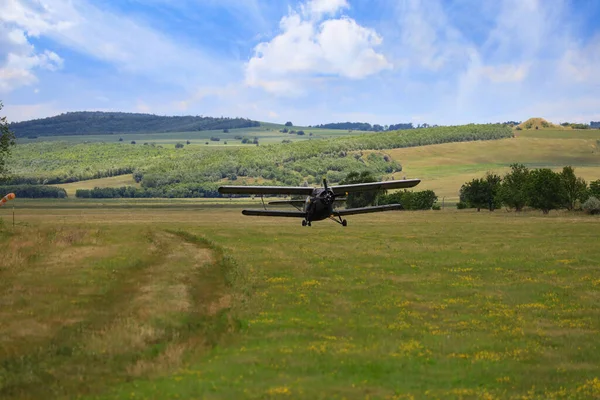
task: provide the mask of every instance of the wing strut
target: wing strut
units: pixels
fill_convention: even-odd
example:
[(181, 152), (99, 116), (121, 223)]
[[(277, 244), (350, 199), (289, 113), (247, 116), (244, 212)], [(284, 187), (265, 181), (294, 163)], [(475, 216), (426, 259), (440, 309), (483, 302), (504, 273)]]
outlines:
[(266, 206), (264, 202), (263, 194), (261, 194), (261, 199), (263, 206), (264, 210), (267, 210)]

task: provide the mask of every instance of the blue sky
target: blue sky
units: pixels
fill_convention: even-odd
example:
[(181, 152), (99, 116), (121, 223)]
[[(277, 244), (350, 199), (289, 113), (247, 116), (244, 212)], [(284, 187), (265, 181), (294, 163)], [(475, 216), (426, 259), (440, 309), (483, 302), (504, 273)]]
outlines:
[(69, 111), (90, 110), (145, 112), (163, 115), (196, 115), (242, 117), (275, 122), (292, 121), (304, 125), (345, 121), (355, 121), (386, 124), (405, 122), (439, 124), (524, 120), (530, 117), (543, 117), (553, 122), (600, 120), (600, 2), (596, 0), (374, 0), (309, 0), (299, 1), (243, 0), (0, 0), (0, 99), (4, 104), (3, 114), (13, 121), (50, 116)]

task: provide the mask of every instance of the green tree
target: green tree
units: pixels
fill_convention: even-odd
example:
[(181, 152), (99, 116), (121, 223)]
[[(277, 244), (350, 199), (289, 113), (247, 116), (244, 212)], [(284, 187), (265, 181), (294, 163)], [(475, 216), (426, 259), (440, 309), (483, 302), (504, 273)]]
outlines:
[(527, 186), (528, 198), (528, 203), (531, 207), (542, 210), (544, 214), (548, 214), (550, 210), (557, 209), (564, 206), (565, 194), (563, 183), (561, 178), (561, 174), (553, 172), (552, 170), (545, 168), (543, 169), (531, 170)]
[(501, 202), (511, 208), (513, 208), (518, 212), (522, 210), (527, 203), (527, 183), (529, 176), (529, 169), (522, 164), (511, 164), (511, 172), (505, 175), (501, 184), (498, 195)]
[(498, 175), (488, 173), (484, 179), (475, 179), (463, 185), (460, 190), (460, 201), (467, 204), (470, 208), (476, 208), (478, 212), (483, 208), (487, 208), (492, 212), (499, 203), (498, 196), (498, 188), (500, 187), (501, 179)]
[[(6, 179), (7, 172), (6, 163), (11, 151), (11, 147), (15, 145), (15, 137), (13, 132), (9, 129), (9, 125), (6, 117), (1, 117), (0, 120), (0, 182)], [(0, 111), (3, 107), (3, 104), (0, 100)]]
[(597, 180), (590, 182), (589, 188), (589, 192), (590, 196), (593, 196), (597, 198), (597, 199), (600, 198), (600, 179), (598, 180)]
[[(377, 200), (378, 196), (385, 194), (386, 191), (382, 190), (372, 191), (353, 193), (349, 193), (347, 196), (346, 204), (348, 208), (353, 208), (364, 207), (374, 205)], [(377, 180), (370, 171), (364, 171), (360, 172), (352, 171), (339, 183), (343, 185), (348, 184), (366, 183), (373, 182), (377, 182)]]
[(502, 179), (499, 175), (491, 173), (487, 173), (485, 178), (486, 186), (486, 198), (487, 204), (489, 211), (495, 211), (493, 210), (501, 205), (501, 201), (499, 195), (499, 190), (501, 186)]
[(285, 126), (293, 126), (293, 123), (290, 121), (289, 121), (285, 123)]
[(584, 202), (588, 196), (588, 191), (587, 184), (583, 178), (577, 178), (572, 167), (570, 166), (566, 166), (560, 175), (564, 190), (565, 200), (565, 205), (568, 210), (571, 211), (575, 208), (576, 201)]

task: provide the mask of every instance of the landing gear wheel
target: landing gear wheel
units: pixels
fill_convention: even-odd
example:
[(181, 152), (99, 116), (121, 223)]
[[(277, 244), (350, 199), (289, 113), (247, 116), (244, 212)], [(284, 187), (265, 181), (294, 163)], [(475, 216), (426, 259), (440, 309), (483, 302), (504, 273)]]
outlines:
[(302, 221), (302, 226), (306, 226), (307, 225), (307, 221), (305, 220)]
[(311, 222), (310, 221), (306, 224), (310, 227), (311, 226)]
[(342, 222), (342, 226), (346, 227), (347, 225), (347, 221), (344, 219)]

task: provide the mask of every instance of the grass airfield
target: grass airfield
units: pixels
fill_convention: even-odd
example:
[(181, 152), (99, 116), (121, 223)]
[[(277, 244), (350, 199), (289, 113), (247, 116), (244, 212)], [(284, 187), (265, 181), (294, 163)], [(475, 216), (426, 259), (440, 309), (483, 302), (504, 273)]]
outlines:
[(298, 220), (242, 217), (239, 204), (229, 206), (188, 202), (156, 202), (153, 207), (101, 203), (65, 201), (58, 207), (48, 201), (15, 202), (18, 223), (12, 228), (10, 208), (0, 210), (4, 225), (0, 232), (3, 264), (0, 270), (1, 299), (0, 398), (78, 398), (101, 399), (160, 398), (393, 398), (402, 399), (519, 398), (600, 398), (600, 249), (600, 218), (567, 212), (525, 213), (457, 211), (397, 212), (352, 216), (346, 229), (328, 220), (303, 229)]

